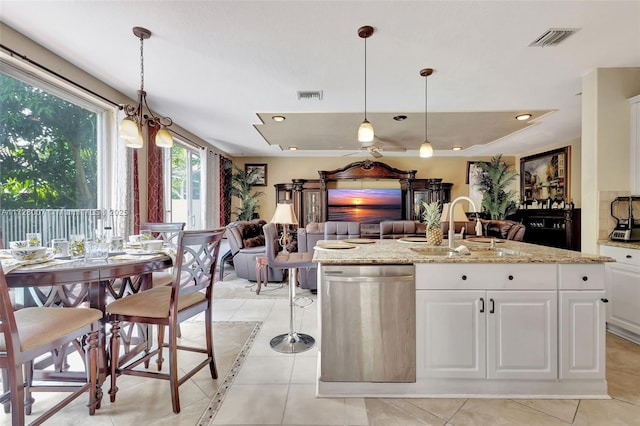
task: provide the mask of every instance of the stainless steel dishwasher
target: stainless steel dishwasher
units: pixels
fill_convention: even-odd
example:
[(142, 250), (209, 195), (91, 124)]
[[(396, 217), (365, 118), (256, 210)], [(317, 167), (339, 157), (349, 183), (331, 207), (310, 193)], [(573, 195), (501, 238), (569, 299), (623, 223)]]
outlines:
[(327, 382), (415, 382), (416, 375), (415, 344), (416, 335), (414, 265), (377, 265), (371, 266), (341, 265), (321, 266), (320, 304), (321, 308), (321, 380)]

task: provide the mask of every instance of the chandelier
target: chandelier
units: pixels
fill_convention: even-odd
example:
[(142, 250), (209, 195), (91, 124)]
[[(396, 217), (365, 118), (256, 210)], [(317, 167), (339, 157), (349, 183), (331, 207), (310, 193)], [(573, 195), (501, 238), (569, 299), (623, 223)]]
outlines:
[(155, 142), (158, 147), (169, 148), (173, 146), (173, 138), (167, 127), (171, 126), (173, 122), (170, 117), (158, 117), (154, 115), (148, 105), (146, 97), (148, 95), (144, 89), (144, 57), (143, 46), (144, 40), (150, 38), (151, 33), (148, 29), (140, 27), (133, 27), (133, 34), (140, 39), (140, 75), (141, 79), (140, 90), (137, 91), (138, 99), (137, 105), (124, 105), (120, 108), (124, 110), (126, 116), (119, 125), (119, 136), (125, 140), (125, 146), (132, 148), (142, 148), (144, 144), (143, 133), (143, 128), (147, 125), (151, 127), (161, 126), (155, 136)]

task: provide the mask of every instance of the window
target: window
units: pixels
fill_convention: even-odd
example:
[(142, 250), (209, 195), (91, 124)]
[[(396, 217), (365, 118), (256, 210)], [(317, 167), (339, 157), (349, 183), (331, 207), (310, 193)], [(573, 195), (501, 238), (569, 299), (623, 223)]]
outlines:
[(104, 132), (108, 112), (106, 108), (42, 80), (3, 61), (0, 70), (0, 209), (95, 209), (103, 205), (100, 198), (104, 192), (102, 178), (105, 174), (100, 161), (105, 156), (102, 147), (106, 146)]
[(170, 151), (171, 155), (165, 155), (165, 202), (168, 222), (186, 222), (186, 229), (202, 229), (202, 209), (201, 194), (202, 172), (200, 152), (176, 141)]

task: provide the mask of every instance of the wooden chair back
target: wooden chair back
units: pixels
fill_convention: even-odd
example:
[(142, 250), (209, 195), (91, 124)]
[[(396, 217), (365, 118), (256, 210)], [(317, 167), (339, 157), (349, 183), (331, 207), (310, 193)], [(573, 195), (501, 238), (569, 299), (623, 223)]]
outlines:
[(159, 223), (148, 222), (146, 223), (141, 223), (139, 227), (140, 231), (145, 230), (150, 230), (154, 239), (158, 239), (162, 240), (176, 244), (179, 232), (184, 230), (186, 224), (183, 222)]

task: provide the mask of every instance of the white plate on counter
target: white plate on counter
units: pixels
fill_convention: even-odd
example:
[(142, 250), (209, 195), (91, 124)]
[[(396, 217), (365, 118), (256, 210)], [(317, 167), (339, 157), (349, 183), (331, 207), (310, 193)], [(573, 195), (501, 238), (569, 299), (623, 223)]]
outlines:
[(314, 249), (323, 250), (343, 250), (354, 249), (358, 247), (355, 245), (343, 243), (318, 243), (314, 248)]

